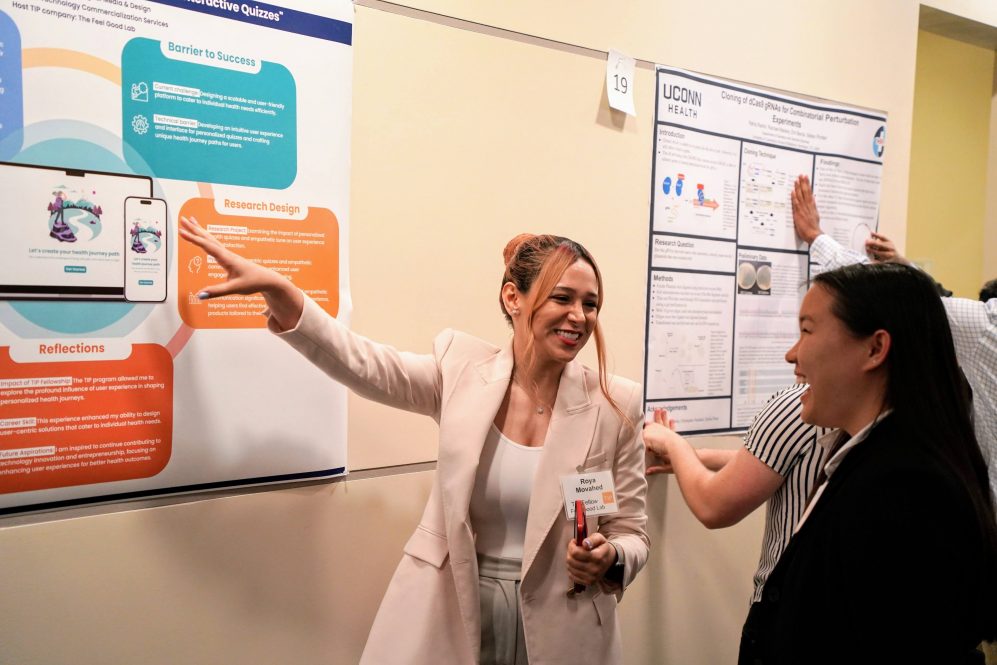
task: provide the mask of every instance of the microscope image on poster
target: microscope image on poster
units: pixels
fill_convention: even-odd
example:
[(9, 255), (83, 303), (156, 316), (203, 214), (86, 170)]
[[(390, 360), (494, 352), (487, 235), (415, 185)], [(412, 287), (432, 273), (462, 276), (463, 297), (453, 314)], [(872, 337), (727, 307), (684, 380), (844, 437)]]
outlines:
[(770, 262), (752, 261), (742, 261), (738, 266), (736, 277), (738, 294), (765, 295), (771, 295), (772, 281), (772, 266)]

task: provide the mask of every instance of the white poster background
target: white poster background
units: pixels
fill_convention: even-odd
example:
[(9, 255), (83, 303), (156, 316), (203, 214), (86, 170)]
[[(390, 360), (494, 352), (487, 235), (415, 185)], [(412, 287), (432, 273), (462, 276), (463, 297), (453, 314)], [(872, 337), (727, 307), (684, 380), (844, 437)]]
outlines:
[[(348, 284), (350, 131), (353, 50), (352, 46), (147, 1), (142, 9), (149, 20), (134, 33), (47, 13), (3, 7), (18, 27), (22, 50), (54, 48), (75, 51), (120, 67), (123, 45), (134, 37), (208, 42), (223, 50), (286, 66), (294, 77), (297, 114), (297, 171), (293, 184), (279, 191), (249, 187), (153, 178), (154, 194), (167, 200), (170, 241), (170, 293), (165, 304), (138, 304), (115, 326), (71, 338), (108, 343), (108, 353), (126, 343), (167, 345), (185, 334), (191, 335), (173, 360), (173, 423), (171, 456), (165, 469), (153, 477), (16, 493), (0, 493), (0, 514), (30, 508), (346, 474), (346, 392), (267, 330), (187, 330), (177, 311), (177, 213), (187, 200), (205, 196), (206, 185), (214, 198), (257, 199), (263, 194), (277, 200), (294, 201), (333, 211), (339, 224), (339, 319), (348, 324), (351, 308)], [(24, 151), (47, 140), (67, 138), (62, 128), (88, 127), (89, 136), (105, 136), (121, 160), (121, 88), (105, 78), (71, 67), (26, 67), (23, 71)], [(0, 347), (12, 347), (23, 357), (41, 340), (67, 338), (18, 314), (18, 303), (0, 302)], [(305, 0), (283, 0), (282, 7), (352, 23), (354, 10), (349, 0), (316, 3)], [(59, 92), (69, 90), (86, 91), (67, 104)]]
[(808, 175), (812, 181), (824, 231), (847, 246), (862, 252), (867, 235), (877, 227), (882, 158), (885, 146), (886, 118), (884, 113), (769, 90), (681, 70), (658, 67), (656, 89), (656, 119), (650, 223), (645, 356), (645, 409), (670, 408), (680, 431), (687, 433), (720, 433), (744, 430), (771, 394), (792, 384), (794, 373), (783, 357), (797, 336), (797, 313), (811, 271), (807, 246), (794, 234), (790, 195), (796, 176)]

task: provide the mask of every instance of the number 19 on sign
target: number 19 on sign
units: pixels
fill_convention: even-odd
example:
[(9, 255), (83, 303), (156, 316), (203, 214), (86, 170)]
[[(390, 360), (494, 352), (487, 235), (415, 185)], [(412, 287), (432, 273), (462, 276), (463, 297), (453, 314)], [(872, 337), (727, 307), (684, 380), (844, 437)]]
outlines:
[(630, 115), (636, 116), (633, 92), (633, 82), (635, 66), (635, 59), (611, 49), (608, 54), (606, 78), (606, 87), (609, 105), (614, 108)]

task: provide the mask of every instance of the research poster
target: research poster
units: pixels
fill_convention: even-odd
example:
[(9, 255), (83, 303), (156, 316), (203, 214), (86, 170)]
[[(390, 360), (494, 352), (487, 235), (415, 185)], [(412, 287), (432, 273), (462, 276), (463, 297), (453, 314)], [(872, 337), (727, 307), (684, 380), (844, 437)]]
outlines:
[(744, 430), (772, 394), (794, 383), (794, 373), (783, 357), (798, 337), (798, 309), (815, 265), (810, 264), (808, 246), (797, 238), (793, 227), (790, 194), (797, 175), (811, 176), (823, 230), (848, 247), (864, 252), (864, 241), (877, 226), (881, 175), (887, 122), (884, 113), (780, 93), (681, 70), (659, 67), (656, 76), (656, 100), (648, 263), (644, 377), (646, 409), (667, 408), (683, 433), (723, 433)]
[(330, 314), (349, 322), (348, 244), (353, 5), (347, 0), (287, 0), (280, 4), (213, 0), (11, 0), (0, 5), (0, 226), (0, 513), (252, 484), (334, 476), (346, 473), (346, 394), (266, 328), (264, 299), (257, 295), (201, 300), (197, 293), (224, 278), (224, 270), (203, 252), (177, 236), (178, 218), (193, 217), (231, 249), (277, 271), (297, 285)]

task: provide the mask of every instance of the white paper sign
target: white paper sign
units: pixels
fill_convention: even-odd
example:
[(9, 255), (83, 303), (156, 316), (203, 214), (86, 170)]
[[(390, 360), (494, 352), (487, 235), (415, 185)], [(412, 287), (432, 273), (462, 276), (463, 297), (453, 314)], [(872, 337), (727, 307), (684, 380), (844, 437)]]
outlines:
[(608, 54), (606, 80), (606, 85), (609, 103), (611, 107), (624, 112), (632, 116), (636, 116), (633, 89), (634, 83), (635, 59), (615, 50), (611, 49)]
[(565, 503), (565, 510), (568, 520), (573, 519), (575, 515), (575, 501), (580, 500), (584, 501), (586, 516), (613, 514), (619, 511), (613, 476), (610, 470), (561, 476), (562, 493)]

